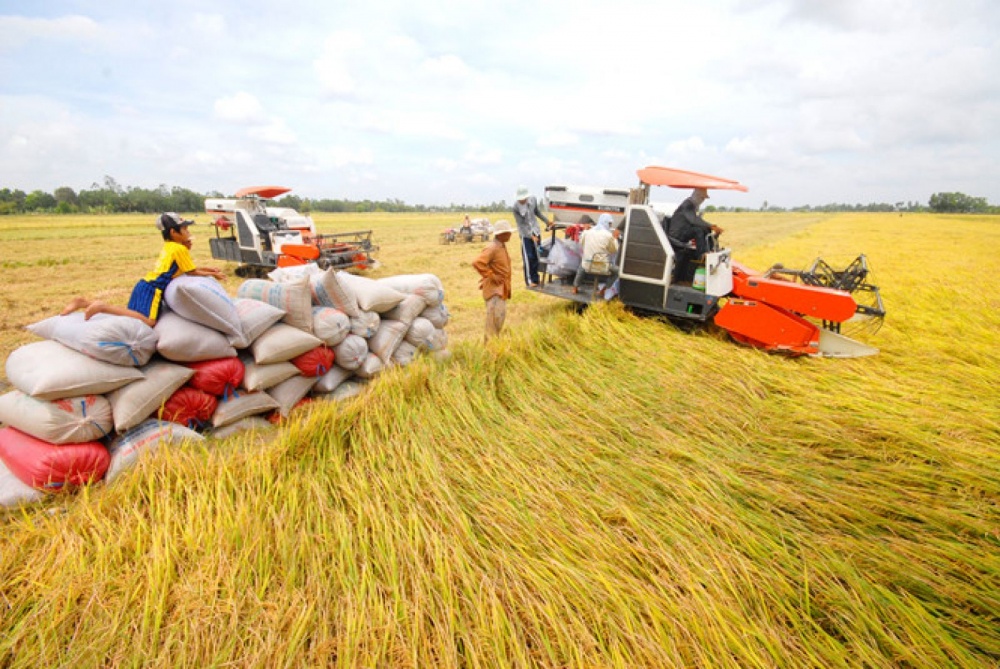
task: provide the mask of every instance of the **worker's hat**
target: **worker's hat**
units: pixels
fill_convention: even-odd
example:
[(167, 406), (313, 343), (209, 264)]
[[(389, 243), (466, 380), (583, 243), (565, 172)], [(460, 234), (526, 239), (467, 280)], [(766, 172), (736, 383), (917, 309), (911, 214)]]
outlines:
[(500, 220), (493, 224), (493, 236), (495, 237), (503, 233), (513, 233), (513, 228), (509, 222), (505, 220)]
[(161, 231), (174, 229), (179, 230), (185, 226), (193, 225), (195, 222), (191, 220), (183, 220), (176, 212), (167, 212), (157, 217), (156, 224), (157, 229)]
[(527, 186), (522, 185), (517, 188), (515, 199), (518, 201), (524, 200), (530, 197), (530, 192)]

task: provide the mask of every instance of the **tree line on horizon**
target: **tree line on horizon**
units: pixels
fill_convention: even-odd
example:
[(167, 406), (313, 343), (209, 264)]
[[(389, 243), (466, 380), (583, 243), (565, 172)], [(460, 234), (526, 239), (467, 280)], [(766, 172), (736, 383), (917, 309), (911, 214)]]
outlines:
[[(0, 188), (0, 215), (33, 213), (58, 214), (89, 213), (101, 214), (120, 213), (152, 213), (165, 211), (196, 212), (203, 210), (205, 198), (221, 198), (230, 197), (219, 192), (197, 193), (189, 189), (162, 185), (154, 189), (121, 186), (113, 177), (106, 176), (101, 184), (93, 183), (91, 187), (77, 192), (69, 187), (57, 187), (51, 194), (38, 189), (29, 193), (7, 187)], [(1000, 207), (990, 205), (985, 197), (976, 197), (957, 192), (934, 193), (926, 205), (918, 202), (875, 203), (863, 204), (834, 203), (817, 206), (807, 205), (791, 208), (770, 205), (766, 202), (759, 208), (706, 206), (706, 212), (792, 211), (837, 212), (918, 212), (995, 214), (1000, 213)], [(370, 212), (464, 212), (468, 211), (499, 212), (508, 211), (511, 205), (502, 199), (488, 204), (410, 205), (399, 199), (378, 200), (313, 199), (287, 195), (275, 201), (278, 206), (293, 208), (301, 212), (365, 213)]]

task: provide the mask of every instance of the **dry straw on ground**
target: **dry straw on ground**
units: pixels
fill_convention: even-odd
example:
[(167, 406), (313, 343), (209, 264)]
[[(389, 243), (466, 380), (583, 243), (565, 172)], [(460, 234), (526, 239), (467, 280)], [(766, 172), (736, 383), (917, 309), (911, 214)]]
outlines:
[[(432, 271), (443, 278), (454, 317), (453, 357), (390, 372), (358, 399), (304, 410), (280, 436), (266, 442), (252, 437), (162, 452), (117, 482), (6, 516), (0, 529), (0, 661), (2, 665), (558, 667), (991, 666), (1000, 662), (1000, 407), (997, 402), (999, 304), (988, 282), (999, 271), (1000, 221), (990, 217), (750, 215), (719, 217), (742, 263), (806, 265), (817, 255), (840, 262), (866, 251), (890, 312), (884, 328), (866, 341), (882, 348), (878, 357), (853, 360), (786, 359), (739, 347), (717, 332), (687, 334), (611, 304), (577, 314), (563, 303), (515, 289), (507, 335), (482, 348), (482, 306), (469, 263), (479, 246), (439, 247), (436, 235), (444, 219), (404, 216), (321, 220), (321, 227), (374, 226), (378, 233), (385, 274)], [(46, 285), (60, 275), (122, 299), (157, 247), (141, 225), (104, 238), (111, 249), (98, 261), (83, 226), (79, 243), (60, 244), (73, 262), (58, 265), (58, 230), (0, 222), (4, 357), (24, 336), (13, 327), (54, 311), (66, 289)]]

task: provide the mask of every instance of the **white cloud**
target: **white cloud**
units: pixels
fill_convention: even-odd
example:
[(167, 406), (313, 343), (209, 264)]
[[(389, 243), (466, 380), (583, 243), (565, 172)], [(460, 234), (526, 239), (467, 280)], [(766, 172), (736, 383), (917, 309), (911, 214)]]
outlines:
[(217, 99), (214, 104), (215, 117), (226, 122), (255, 124), (264, 122), (266, 118), (262, 105), (254, 95), (242, 91), (233, 95)]

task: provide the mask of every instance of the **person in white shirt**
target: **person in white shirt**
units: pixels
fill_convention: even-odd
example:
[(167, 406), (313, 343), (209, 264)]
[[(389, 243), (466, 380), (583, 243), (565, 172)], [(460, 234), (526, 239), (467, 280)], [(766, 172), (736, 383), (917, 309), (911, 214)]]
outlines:
[(613, 220), (611, 214), (601, 214), (596, 225), (592, 228), (583, 232), (580, 239), (582, 254), (581, 264), (576, 273), (573, 284), (573, 293), (577, 294), (585, 273), (607, 275), (606, 285), (613, 283), (617, 277), (619, 269), (615, 262), (618, 250), (617, 231), (612, 231), (610, 227)]

